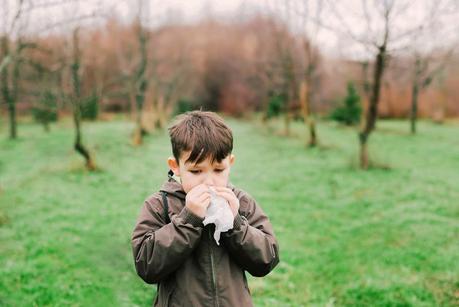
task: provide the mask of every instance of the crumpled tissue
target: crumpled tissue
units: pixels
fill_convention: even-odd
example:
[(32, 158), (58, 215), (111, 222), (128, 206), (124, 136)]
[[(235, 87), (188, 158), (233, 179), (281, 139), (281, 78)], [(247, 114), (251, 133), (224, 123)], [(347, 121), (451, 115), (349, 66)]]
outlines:
[(226, 199), (216, 195), (214, 190), (210, 189), (211, 198), (210, 205), (208, 206), (204, 221), (203, 222), (204, 226), (211, 223), (215, 224), (214, 238), (218, 246), (219, 244), (220, 234), (229, 230), (233, 228), (234, 217), (229, 205)]

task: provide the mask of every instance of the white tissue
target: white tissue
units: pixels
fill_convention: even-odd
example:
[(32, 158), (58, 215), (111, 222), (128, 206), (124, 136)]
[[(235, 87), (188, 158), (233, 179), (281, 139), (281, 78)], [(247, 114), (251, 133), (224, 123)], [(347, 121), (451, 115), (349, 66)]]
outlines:
[(203, 224), (206, 225), (211, 223), (215, 224), (214, 238), (218, 246), (219, 244), (220, 234), (229, 230), (233, 228), (233, 224), (234, 218), (233, 214), (228, 203), (225, 199), (221, 197), (216, 195), (214, 191), (210, 188), (211, 199), (210, 204), (207, 209), (207, 210)]

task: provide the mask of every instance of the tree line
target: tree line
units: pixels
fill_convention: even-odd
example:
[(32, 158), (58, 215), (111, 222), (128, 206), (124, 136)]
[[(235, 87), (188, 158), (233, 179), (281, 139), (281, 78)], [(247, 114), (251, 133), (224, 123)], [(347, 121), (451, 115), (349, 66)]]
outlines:
[[(360, 112), (358, 136), (361, 168), (370, 167), (367, 143), (380, 115), (410, 118), (410, 132), (415, 133), (418, 114), (442, 120), (446, 116), (459, 116), (459, 107), (455, 99), (459, 94), (456, 86), (459, 67), (455, 44), (436, 48), (425, 48), (442, 19), (458, 12), (449, 1), (440, 1), (432, 8), (427, 1), (424, 17), (404, 28), (396, 22), (409, 11), (413, 1), (383, 1), (370, 6), (363, 0), (358, 16), (354, 14), (352, 18), (360, 18), (362, 26), (350, 28), (345, 3), (338, 1), (279, 1), (274, 8), (277, 14), (263, 13), (230, 21), (220, 21), (210, 18), (194, 24), (166, 23), (154, 28), (147, 26), (152, 18), (148, 1), (138, 0), (135, 7), (134, 17), (129, 24), (122, 23), (114, 16), (108, 16), (100, 26), (87, 26), (81, 20), (97, 18), (97, 14), (74, 14), (75, 19), (67, 18), (62, 22), (68, 31), (32, 35), (23, 30), (30, 17), (28, 13), (39, 6), (32, 1), (18, 1), (15, 6), (2, 9), (5, 23), (0, 40), (0, 81), (2, 106), (8, 117), (10, 139), (18, 136), (17, 121), (18, 113), (30, 113), (48, 129), (49, 123), (60, 116), (71, 115), (75, 126), (74, 149), (84, 157), (88, 170), (97, 168), (83, 142), (81, 126), (83, 118), (96, 119), (101, 112), (127, 112), (136, 124), (131, 138), (134, 145), (141, 145), (144, 136), (155, 129), (162, 129), (174, 114), (197, 108), (218, 111), (237, 116), (259, 111), (265, 123), (277, 115), (284, 118), (284, 134), (289, 136), (291, 120), (299, 120), (305, 123), (306, 146), (318, 146), (320, 133), (316, 118), (331, 114), (349, 124), (356, 124), (355, 113)], [(348, 44), (360, 45), (365, 52), (363, 56), (350, 59), (343, 56), (326, 54), (321, 48), (320, 38), (324, 30), (345, 38)], [(341, 105), (346, 90), (350, 91), (345, 104)], [(73, 9), (78, 12), (78, 0)], [(61, 4), (51, 1), (48, 6)]]

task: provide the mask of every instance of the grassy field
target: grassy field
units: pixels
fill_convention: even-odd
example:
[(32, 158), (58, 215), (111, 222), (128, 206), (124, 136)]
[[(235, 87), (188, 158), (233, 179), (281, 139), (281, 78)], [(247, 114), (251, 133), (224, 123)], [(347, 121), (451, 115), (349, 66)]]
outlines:
[[(274, 136), (257, 124), (231, 120), (230, 124), (234, 130), (236, 163), (231, 176), (233, 182), (253, 195), (271, 218), (281, 249), (281, 264), (266, 278), (249, 278), (255, 306), (459, 306), (459, 125), (452, 123), (441, 126), (421, 122), (418, 136), (409, 136), (407, 122), (386, 121), (378, 123), (378, 130), (370, 139), (372, 157), (380, 164), (389, 167), (362, 171), (355, 168), (357, 140), (355, 130), (324, 122), (319, 123), (320, 148), (305, 149), (302, 138)], [(101, 170), (94, 173), (83, 171), (81, 159), (72, 151), (73, 132), (69, 122), (59, 123), (46, 135), (38, 125), (26, 124), (20, 126), (20, 140), (7, 141), (5, 128), (1, 129), (0, 150), (0, 306), (150, 306), (156, 287), (145, 285), (135, 273), (130, 245), (130, 235), (143, 200), (157, 189), (166, 177), (166, 159), (170, 153), (169, 141), (163, 132), (150, 136), (143, 147), (134, 148), (129, 145), (129, 134), (133, 127), (131, 123), (120, 121), (84, 123), (85, 142), (94, 153)], [(295, 135), (302, 135), (304, 128), (298, 124), (293, 127)]]

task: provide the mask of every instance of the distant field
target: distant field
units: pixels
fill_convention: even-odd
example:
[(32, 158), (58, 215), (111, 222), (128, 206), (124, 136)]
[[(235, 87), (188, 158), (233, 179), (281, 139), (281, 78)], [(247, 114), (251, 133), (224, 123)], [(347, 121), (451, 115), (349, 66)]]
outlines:
[[(273, 136), (260, 125), (249, 122), (230, 120), (235, 136), (236, 163), (232, 173), (232, 182), (250, 193), (257, 199), (271, 219), (281, 247), (281, 264), (266, 278), (249, 278), (255, 306), (459, 306), (459, 124), (436, 125), (425, 122), (419, 123), (419, 135), (408, 135), (408, 123), (396, 121), (379, 122), (377, 132), (370, 138), (370, 150), (377, 163), (387, 167), (365, 171), (356, 170), (357, 137), (355, 130), (320, 121), (318, 129), (322, 147), (306, 150), (300, 137)], [(39, 125), (24, 124), (19, 127), (20, 139), (14, 142), (7, 140), (5, 126), (0, 132), (0, 306), (151, 306), (155, 287), (144, 284), (134, 271), (130, 242), (130, 235), (143, 200), (157, 189), (165, 179), (167, 170), (165, 160), (170, 153), (169, 140), (164, 132), (150, 136), (143, 147), (132, 148), (128, 137), (134, 126), (130, 122), (120, 121), (84, 123), (84, 139), (95, 156), (100, 171), (91, 174), (83, 170), (81, 158), (72, 151), (73, 130), (69, 121), (53, 125), (47, 135)], [(295, 135), (302, 135), (304, 128), (296, 123), (293, 128)]]

